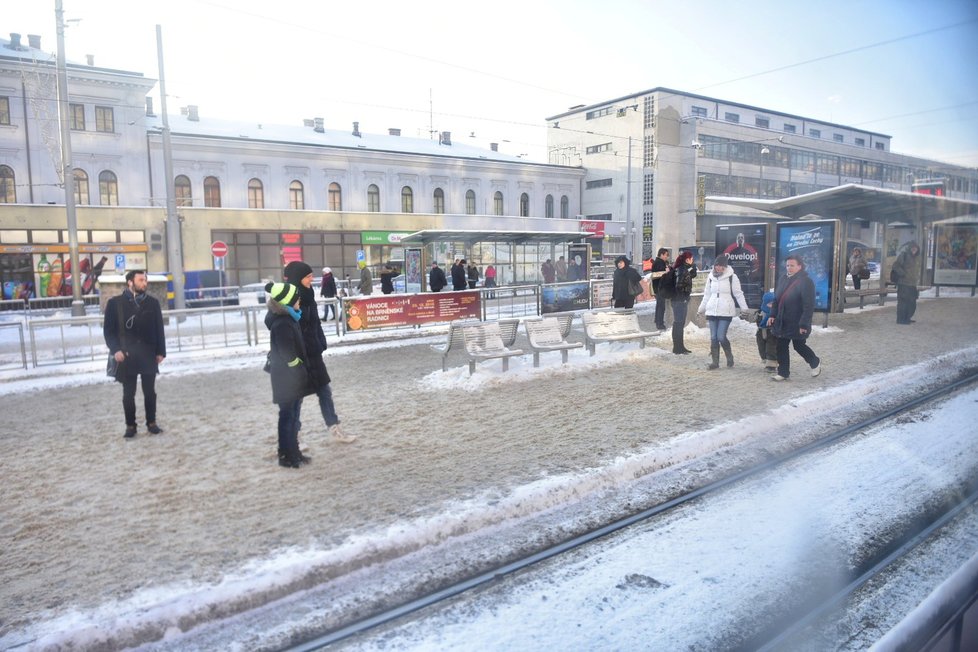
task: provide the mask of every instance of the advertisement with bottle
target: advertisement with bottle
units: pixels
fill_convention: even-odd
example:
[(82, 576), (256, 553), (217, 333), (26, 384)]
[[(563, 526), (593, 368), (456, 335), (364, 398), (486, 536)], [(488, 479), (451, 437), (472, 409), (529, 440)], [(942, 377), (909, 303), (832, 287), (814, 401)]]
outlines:
[(832, 304), (833, 275), (836, 268), (835, 253), (838, 249), (837, 237), (840, 231), (838, 220), (826, 220), (785, 223), (777, 223), (777, 240), (776, 281), (785, 275), (785, 259), (792, 254), (800, 258), (808, 275), (815, 285), (815, 311), (827, 312)]

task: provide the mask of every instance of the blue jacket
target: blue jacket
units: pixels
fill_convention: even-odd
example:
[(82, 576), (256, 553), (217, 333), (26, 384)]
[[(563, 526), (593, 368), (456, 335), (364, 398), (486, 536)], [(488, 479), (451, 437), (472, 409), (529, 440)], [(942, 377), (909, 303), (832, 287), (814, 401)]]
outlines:
[(774, 300), (776, 295), (773, 291), (768, 291), (763, 295), (761, 303), (759, 319), (759, 325), (762, 327), (766, 327), (769, 318), (771, 313), (771, 305)]

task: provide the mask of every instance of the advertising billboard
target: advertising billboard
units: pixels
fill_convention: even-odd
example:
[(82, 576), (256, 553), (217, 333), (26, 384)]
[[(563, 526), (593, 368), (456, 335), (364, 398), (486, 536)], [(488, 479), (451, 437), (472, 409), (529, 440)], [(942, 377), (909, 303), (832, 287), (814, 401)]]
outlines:
[(460, 292), (407, 295), (392, 295), (380, 297), (356, 297), (344, 299), (343, 304), (346, 329), (350, 332), (387, 327), (414, 325), (433, 322), (443, 322), (461, 319), (481, 317), (480, 291), (466, 291)]
[(776, 279), (782, 278), (785, 274), (784, 262), (788, 255), (796, 255), (802, 260), (808, 275), (815, 284), (815, 311), (827, 312), (832, 304), (833, 273), (836, 268), (835, 253), (838, 249), (836, 240), (840, 231), (838, 220), (825, 220), (784, 223), (777, 223), (777, 244)]
[(952, 224), (948, 225), (936, 224), (935, 228), (936, 236), (936, 245), (934, 267), (934, 285), (975, 286), (978, 282), (978, 224)]
[(715, 252), (728, 255), (729, 264), (739, 279), (746, 299), (750, 308), (760, 308), (761, 299), (765, 290), (764, 284), (768, 246), (767, 231), (767, 224), (717, 225), (715, 233)]
[(585, 310), (590, 309), (590, 293), (589, 282), (575, 282), (571, 283), (553, 284), (549, 285), (545, 284), (541, 286), (541, 310), (542, 314), (570, 311)]

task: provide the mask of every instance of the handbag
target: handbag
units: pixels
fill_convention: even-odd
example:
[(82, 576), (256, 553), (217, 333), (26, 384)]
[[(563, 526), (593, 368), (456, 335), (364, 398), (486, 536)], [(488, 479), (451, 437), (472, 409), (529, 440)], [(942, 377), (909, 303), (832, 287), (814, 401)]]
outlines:
[(262, 370), (267, 373), (271, 373), (272, 352), (270, 351), (266, 354), (266, 359), (264, 364)]
[(858, 273), (858, 277), (863, 280), (868, 280), (870, 277), (870, 273), (869, 269), (863, 268), (865, 269), (861, 269)]
[(106, 376), (114, 379), (118, 376), (119, 365), (118, 361), (115, 359), (114, 354), (110, 353), (108, 356), (106, 371)]
[(640, 283), (641, 282), (629, 281), (628, 287), (628, 291), (631, 297), (638, 296), (642, 294), (644, 290)]

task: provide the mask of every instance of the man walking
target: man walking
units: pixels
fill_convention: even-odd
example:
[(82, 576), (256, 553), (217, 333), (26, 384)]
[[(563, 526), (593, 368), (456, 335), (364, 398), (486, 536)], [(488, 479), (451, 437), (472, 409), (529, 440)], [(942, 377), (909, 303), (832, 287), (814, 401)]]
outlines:
[(118, 364), (117, 381), (123, 383), (123, 404), (126, 427), (124, 438), (129, 439), (135, 437), (137, 431), (135, 397), (138, 376), (142, 376), (142, 389), (147, 430), (152, 434), (163, 433), (156, 420), (156, 404), (155, 381), (159, 365), (166, 357), (166, 346), (162, 313), (159, 301), (145, 292), (148, 284), (145, 270), (134, 270), (126, 273), (127, 288), (122, 294), (108, 300), (104, 314), (103, 334), (106, 344)]
[(433, 262), (429, 274), (429, 287), (432, 292), (440, 292), (447, 284), (446, 276), (443, 270), (438, 266), (437, 262)]
[(921, 269), (919, 256), (920, 248), (917, 243), (913, 242), (898, 256), (891, 269), (891, 281), (897, 285), (897, 324), (906, 325), (915, 322), (912, 318), (916, 310), (916, 304), (918, 297), (918, 287)]
[(661, 331), (667, 330), (664, 323), (666, 303), (665, 298), (659, 296), (659, 281), (668, 269), (669, 250), (663, 247), (658, 250), (657, 256), (652, 264), (651, 271), (652, 280), (651, 285), (653, 293), (656, 297), (655, 316), (655, 324), (657, 329)]

